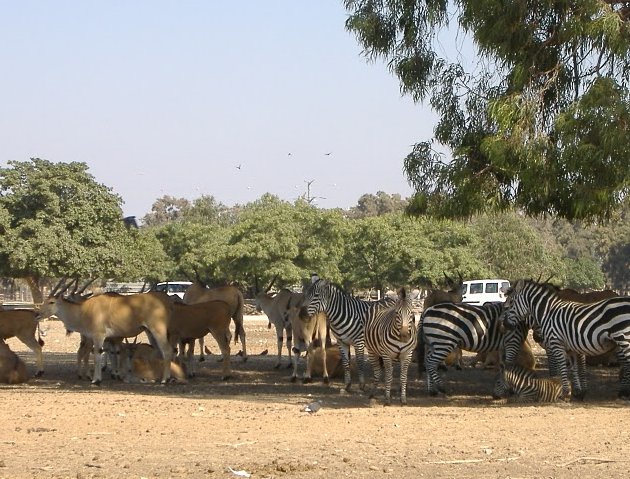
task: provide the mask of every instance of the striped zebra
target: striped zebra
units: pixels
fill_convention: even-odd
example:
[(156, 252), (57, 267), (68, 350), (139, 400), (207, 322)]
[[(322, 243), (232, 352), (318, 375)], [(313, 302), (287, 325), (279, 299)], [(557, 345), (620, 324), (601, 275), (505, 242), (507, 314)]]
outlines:
[(510, 367), (501, 366), (495, 385), (493, 397), (496, 399), (503, 398), (517, 402), (555, 402), (561, 399), (562, 393), (562, 385), (558, 378), (540, 378), (536, 377), (533, 371), (515, 365)]
[[(521, 327), (529, 322), (541, 339), (549, 360), (549, 370), (558, 372), (562, 383), (563, 397), (568, 398), (570, 394), (579, 399), (583, 398), (587, 390), (585, 367), (585, 356), (591, 356), (605, 353), (617, 347), (617, 354), (621, 367), (621, 376), (619, 392), (619, 398), (630, 399), (630, 298), (619, 297), (586, 304), (560, 299), (554, 286), (529, 280), (519, 280), (508, 293), (504, 322), (505, 328)], [(569, 369), (567, 365), (567, 358), (574, 364), (573, 392), (569, 381)]]
[(388, 297), (376, 302), (366, 301), (353, 297), (345, 292), (341, 287), (326, 280), (319, 279), (313, 283), (305, 290), (303, 303), (309, 317), (321, 312), (325, 312), (328, 318), (331, 332), (337, 341), (344, 369), (344, 379), (346, 391), (350, 389), (351, 385), (350, 360), (349, 346), (353, 346), (356, 354), (360, 387), (363, 391), (365, 386), (364, 347), (364, 323), (367, 310), (371, 307), (385, 306), (393, 304), (394, 300)]
[(400, 361), (400, 400), (402, 405), (407, 404), (406, 392), (407, 388), (407, 372), (417, 341), (415, 318), (412, 308), (411, 299), (406, 295), (406, 291), (403, 287), (398, 294), (398, 298), (392, 306), (373, 305), (368, 309), (365, 321), (365, 345), (373, 371), (374, 379), (374, 384), (371, 397), (375, 395), (378, 386), (384, 371), (385, 377), (385, 405), (391, 405), (391, 386), (393, 378), (393, 361)]
[(458, 347), (471, 352), (487, 352), (495, 350), (504, 351), (506, 365), (514, 364), (526, 335), (526, 328), (516, 328), (504, 334), (500, 318), (504, 310), (502, 303), (492, 303), (480, 306), (467, 303), (442, 303), (431, 307), (424, 311), (421, 317), (418, 333), (418, 358), (419, 374), (425, 367), (427, 378), (427, 388), (430, 395), (445, 394), (441, 378), (438, 372), (438, 367), (451, 351)]

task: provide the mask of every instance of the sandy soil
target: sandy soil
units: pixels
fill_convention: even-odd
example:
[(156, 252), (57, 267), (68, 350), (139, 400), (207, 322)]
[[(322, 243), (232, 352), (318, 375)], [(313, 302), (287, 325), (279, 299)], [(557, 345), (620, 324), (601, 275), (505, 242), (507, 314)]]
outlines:
[[(496, 405), (490, 398), (494, 372), (478, 369), (451, 370), (446, 375), (446, 386), (452, 393), (449, 398), (429, 398), (414, 366), (410, 374), (409, 405), (384, 407), (381, 400), (373, 402), (362, 392), (343, 393), (339, 379), (328, 387), (318, 380), (312, 384), (289, 383), (289, 369), (274, 370), (275, 332), (267, 329), (264, 317), (246, 319), (249, 359), (245, 364), (233, 355), (234, 378), (224, 383), (216, 356), (199, 365), (198, 376), (185, 385), (127, 384), (106, 377), (99, 388), (76, 378), (75, 356), (79, 335), (65, 336), (61, 322), (48, 321), (44, 347), (45, 375), (24, 385), (0, 386), (0, 478), (237, 478), (283, 478), (350, 477), (357, 478), (444, 477), (627, 477), (630, 461), (630, 405), (616, 400), (616, 369), (590, 368), (591, 391), (584, 403), (524, 406)], [(34, 355), (13, 338), (7, 342), (28, 363), (29, 371), (34, 372)], [(319, 399), (323, 407), (315, 414), (304, 412), (305, 405)], [(207, 346), (219, 352), (212, 339)], [(544, 371), (544, 355), (538, 358)], [(271, 354), (259, 355), (266, 348)]]

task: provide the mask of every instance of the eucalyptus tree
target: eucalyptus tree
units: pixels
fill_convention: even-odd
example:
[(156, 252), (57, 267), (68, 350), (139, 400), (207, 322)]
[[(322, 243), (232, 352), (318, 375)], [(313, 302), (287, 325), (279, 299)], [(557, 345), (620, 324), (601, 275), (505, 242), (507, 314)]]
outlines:
[(551, 277), (565, 285), (567, 274), (567, 264), (563, 261), (564, 251), (555, 241), (553, 237), (543, 235), (541, 230), (536, 229), (533, 224), (521, 215), (514, 213), (499, 213), (478, 216), (472, 220), (471, 225), (481, 241), (478, 251), (479, 255), (495, 275), (505, 279), (512, 280), (524, 278), (541, 278), (545, 279)]
[(402, 91), (418, 101), (427, 101), (440, 117), (432, 138), (417, 142), (403, 163), (416, 194), (408, 210), (417, 214), (426, 212), (443, 217), (469, 217), (479, 212), (508, 210), (516, 206), (530, 216), (549, 213), (570, 219), (609, 218), (630, 190), (630, 103), (628, 95), (630, 28), (630, 10), (626, 1), (595, 0), (539, 2), (523, 0), (343, 0), (349, 15), (345, 27), (355, 34), (368, 59), (384, 59), (400, 81)]
[(26, 162), (12, 161), (0, 172), (0, 267), (3, 276), (25, 278), (30, 287), (35, 301), (42, 302), (41, 279), (50, 277), (73, 276), (93, 278), (115, 276), (126, 267), (126, 261), (133, 253), (128, 250), (133, 244), (122, 221), (121, 198), (105, 186), (95, 181), (86, 164), (77, 162), (67, 163), (53, 163), (42, 159), (34, 158)]

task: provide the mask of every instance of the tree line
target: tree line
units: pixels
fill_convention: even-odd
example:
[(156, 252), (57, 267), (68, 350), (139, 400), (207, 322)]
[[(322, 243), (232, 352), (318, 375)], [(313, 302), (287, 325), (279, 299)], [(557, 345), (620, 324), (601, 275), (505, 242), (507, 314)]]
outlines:
[(41, 300), (41, 288), (51, 280), (62, 276), (121, 281), (158, 281), (199, 278), (211, 285), (236, 283), (249, 293), (278, 276), (277, 286), (301, 285), (314, 272), (347, 288), (384, 290), (404, 285), (418, 287), (441, 286), (445, 273), (451, 276), (459, 273), (465, 278), (499, 277), (511, 280), (519, 278), (550, 278), (558, 285), (583, 290), (610, 288), (626, 293), (630, 282), (630, 208), (626, 206), (605, 223), (591, 224), (551, 217), (532, 218), (515, 211), (481, 214), (462, 221), (405, 214), (407, 200), (383, 192), (363, 195), (351, 210), (318, 208), (302, 200), (287, 202), (269, 193), (248, 204), (227, 207), (208, 195), (191, 201), (167, 196), (158, 199), (138, 227), (122, 219), (121, 198), (91, 176), (85, 163), (52, 163), (38, 158), (25, 162), (11, 162), (0, 173), (0, 277), (22, 279), (30, 285), (35, 301)]

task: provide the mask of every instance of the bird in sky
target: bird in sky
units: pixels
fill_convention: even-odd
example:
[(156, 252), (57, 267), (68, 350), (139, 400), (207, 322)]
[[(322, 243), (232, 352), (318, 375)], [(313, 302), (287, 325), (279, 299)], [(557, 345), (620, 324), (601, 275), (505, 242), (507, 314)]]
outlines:
[(242, 166), (241, 164), (240, 164), (235, 167), (239, 170), (240, 170)]
[(333, 152), (328, 152), (323, 155), (327, 156), (330, 156), (332, 153)]

